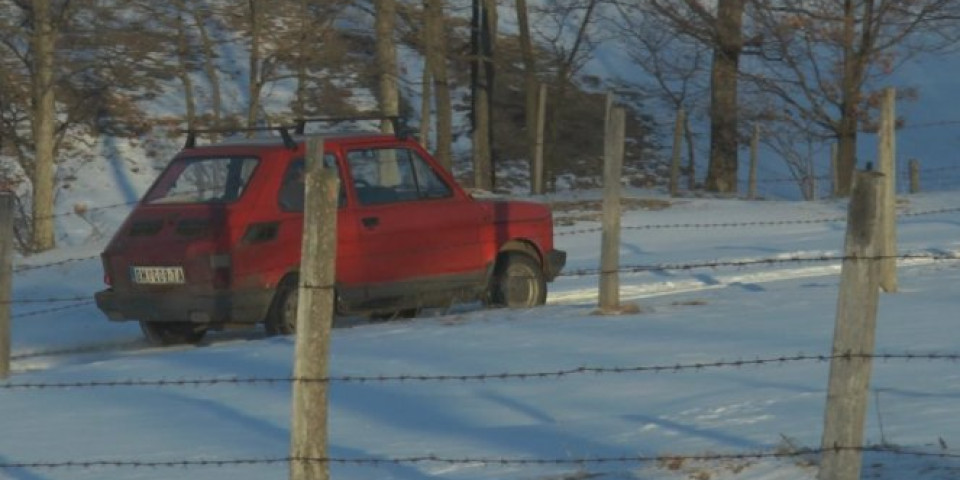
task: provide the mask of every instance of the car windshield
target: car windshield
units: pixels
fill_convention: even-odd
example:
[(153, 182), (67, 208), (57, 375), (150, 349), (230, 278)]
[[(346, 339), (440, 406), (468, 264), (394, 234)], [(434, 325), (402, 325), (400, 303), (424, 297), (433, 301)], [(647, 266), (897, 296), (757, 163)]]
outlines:
[(255, 158), (247, 157), (220, 157), (198, 158), (194, 157), (174, 160), (161, 176), (144, 198), (144, 202), (150, 204), (173, 203), (227, 203), (237, 200), (243, 193), (259, 161)]

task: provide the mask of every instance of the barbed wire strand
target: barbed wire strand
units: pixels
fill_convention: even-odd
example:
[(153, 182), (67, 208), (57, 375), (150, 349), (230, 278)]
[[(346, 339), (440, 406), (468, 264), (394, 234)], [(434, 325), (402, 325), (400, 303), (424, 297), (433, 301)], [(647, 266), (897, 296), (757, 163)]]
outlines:
[(782, 365), (794, 363), (823, 363), (835, 360), (851, 361), (855, 360), (902, 361), (937, 361), (960, 362), (960, 353), (846, 353), (811, 355), (801, 354), (763, 358), (655, 365), (623, 366), (613, 367), (587, 366), (547, 371), (464, 374), (443, 374), (347, 375), (311, 378), (303, 377), (225, 377), (182, 379), (132, 379), (53, 382), (0, 382), (0, 390), (44, 390), (90, 388), (152, 387), (191, 387), (233, 385), (309, 383), (410, 383), (481, 382), (494, 381), (554, 379), (583, 375), (629, 374), (642, 373), (676, 373), (714, 369), (739, 368), (755, 366)]
[(474, 465), (483, 466), (566, 466), (612, 464), (658, 463), (667, 461), (682, 460), (707, 462), (720, 461), (787, 459), (820, 455), (830, 452), (834, 453), (851, 452), (885, 454), (923, 458), (954, 459), (960, 458), (960, 454), (952, 451), (926, 451), (886, 445), (838, 446), (823, 448), (799, 448), (791, 450), (757, 451), (752, 452), (681, 455), (675, 454), (566, 457), (558, 458), (490, 457), (445, 457), (437, 455), (429, 455), (386, 458), (358, 457), (294, 457), (290, 456), (251, 458), (168, 460), (76, 460), (58, 461), (0, 462), (0, 469), (80, 469), (103, 468), (164, 468), (221, 467), (288, 464), (293, 462), (350, 465), (378, 467), (415, 464)]

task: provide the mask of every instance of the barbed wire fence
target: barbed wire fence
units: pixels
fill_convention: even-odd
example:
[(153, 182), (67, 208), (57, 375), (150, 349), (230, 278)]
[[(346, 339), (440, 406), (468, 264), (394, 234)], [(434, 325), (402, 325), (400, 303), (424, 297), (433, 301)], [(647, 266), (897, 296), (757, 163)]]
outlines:
[[(322, 378), (270, 377), (235, 377), (179, 379), (130, 379), (63, 382), (0, 382), (0, 390), (7, 391), (142, 387), (162, 388), (305, 383), (401, 383), (518, 381), (560, 379), (581, 375), (602, 375), (701, 372), (715, 369), (755, 367), (799, 363), (823, 363), (835, 360), (924, 361), (959, 362), (960, 353), (904, 353), (849, 353), (830, 355), (797, 354), (771, 357), (662, 365), (605, 366), (587, 366), (547, 371), (484, 373), (456, 375), (434, 375), (412, 374), (357, 376), (334, 376)], [(829, 452), (857, 452), (946, 459), (960, 458), (960, 454), (949, 451), (928, 451), (880, 445), (836, 445), (831, 448), (799, 448), (788, 451), (766, 451), (719, 454), (603, 456), (572, 458), (477, 457), (410, 456), (406, 457), (335, 457), (325, 458), (295, 457), (183, 459), (166, 460), (110, 459), (19, 462), (0, 462), (0, 469), (178, 468), (211, 467), (235, 467), (306, 462), (380, 467), (390, 465), (435, 463), (448, 465), (465, 464), (488, 466), (506, 465), (521, 466), (554, 465), (627, 464), (658, 462), (673, 459), (706, 461), (764, 459), (779, 459), (814, 456)], [(839, 255), (820, 256), (622, 266), (616, 270), (623, 273), (729, 267), (740, 268), (761, 265), (819, 262), (840, 262), (852, 258)], [(627, 230), (702, 229), (761, 227), (844, 222), (847, 218), (825, 218), (769, 221), (659, 224), (623, 226)], [(60, 312), (93, 304), (86, 296), (11, 299), (8, 304), (67, 304), (15, 315), (20, 318)], [(935, 262), (960, 260), (957, 255), (948, 253), (916, 253), (858, 259), (894, 259), (906, 261), (922, 260)], [(46, 264), (24, 265), (14, 269), (15, 273), (67, 265), (99, 258), (99, 255), (60, 260)], [(916, 212), (903, 212), (901, 216), (935, 215), (960, 212), (960, 207)], [(565, 271), (562, 276), (574, 277), (603, 274), (600, 268)], [(558, 231), (558, 236), (600, 232), (601, 227)], [(116, 208), (132, 204), (114, 204), (102, 208)], [(33, 352), (38, 356), (45, 352)]]
[[(817, 456), (827, 452), (847, 452), (870, 453), (937, 459), (958, 459), (960, 454), (953, 451), (910, 448), (886, 444), (869, 444), (820, 448), (797, 447), (742, 452), (689, 454), (594, 456), (545, 458), (476, 456), (452, 457), (433, 455), (388, 457), (382, 456), (326, 457), (322, 458), (296, 457), (197, 458), (160, 460), (131, 458), (12, 461), (0, 461), (0, 469), (60, 470), (99, 469), (167, 469), (238, 468), (254, 466), (288, 465), (293, 462), (308, 462), (380, 468), (393, 465), (430, 464), (490, 466), (582, 466), (609, 464), (640, 464), (682, 460), (707, 462), (737, 460), (779, 460), (803, 457), (808, 461), (815, 462)], [(922, 353), (905, 352), (901, 353), (812, 355), (800, 354), (760, 358), (703, 362), (605, 367), (589, 366), (547, 371), (511, 372), (437, 375), (433, 374), (349, 375), (320, 378), (268, 377), (226, 377), (179, 379), (130, 379), (57, 382), (24, 382), (8, 381), (0, 384), (0, 391), (14, 392), (19, 391), (136, 388), (169, 388), (273, 385), (299, 383), (451, 383), (513, 381), (558, 380), (574, 376), (701, 373), (717, 369), (741, 369), (751, 367), (780, 366), (798, 363), (825, 364), (834, 360), (849, 361), (869, 359), (885, 362), (960, 362), (960, 353)]]

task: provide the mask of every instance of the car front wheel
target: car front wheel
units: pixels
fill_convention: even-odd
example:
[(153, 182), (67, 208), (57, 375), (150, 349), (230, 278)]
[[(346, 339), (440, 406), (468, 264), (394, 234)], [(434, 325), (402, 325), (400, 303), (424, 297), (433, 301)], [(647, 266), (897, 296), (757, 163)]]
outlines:
[(527, 308), (544, 304), (546, 297), (546, 281), (539, 263), (527, 254), (512, 252), (500, 255), (494, 270), (492, 281), (488, 295), (489, 306), (515, 308)]

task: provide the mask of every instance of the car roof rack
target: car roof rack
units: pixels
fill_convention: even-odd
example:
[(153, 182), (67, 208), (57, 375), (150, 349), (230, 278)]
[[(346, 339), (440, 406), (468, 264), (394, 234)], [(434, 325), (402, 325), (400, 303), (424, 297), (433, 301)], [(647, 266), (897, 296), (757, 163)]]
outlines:
[(409, 134), (409, 130), (406, 126), (404, 118), (396, 115), (369, 114), (365, 115), (360, 115), (337, 117), (314, 117), (300, 118), (294, 121), (295, 134), (302, 135), (305, 133), (305, 128), (308, 123), (324, 123), (333, 124), (358, 121), (373, 120), (385, 120), (390, 121), (393, 126), (394, 133), (398, 138), (403, 139)]
[(261, 132), (264, 131), (275, 131), (279, 133), (283, 141), (284, 146), (290, 149), (296, 149), (298, 145), (289, 132), (290, 126), (286, 125), (272, 127), (255, 127), (239, 128), (231, 127), (181, 130), (181, 134), (186, 132), (187, 136), (184, 148), (189, 149), (196, 147), (196, 137), (200, 134), (229, 133)]

